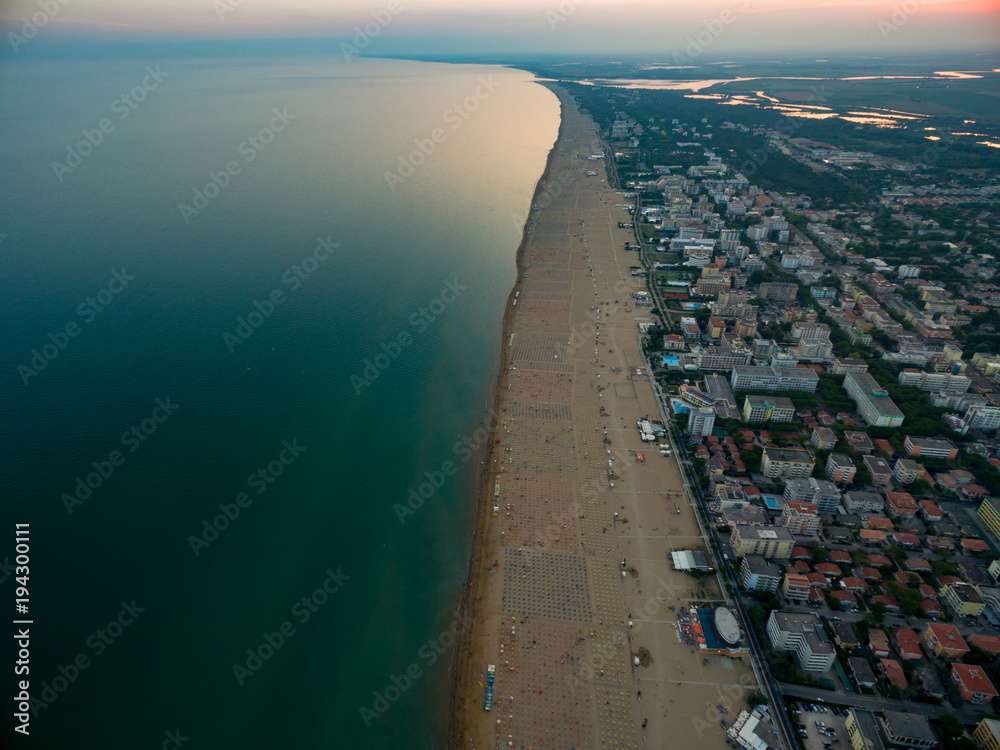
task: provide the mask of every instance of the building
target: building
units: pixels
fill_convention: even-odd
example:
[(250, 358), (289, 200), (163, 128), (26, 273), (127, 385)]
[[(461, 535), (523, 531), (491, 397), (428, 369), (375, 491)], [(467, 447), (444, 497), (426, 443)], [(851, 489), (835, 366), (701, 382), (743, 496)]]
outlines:
[(1000, 721), (987, 718), (983, 718), (972, 734), (973, 740), (980, 750), (1000, 750)]
[(779, 302), (792, 302), (797, 299), (798, 285), (793, 283), (771, 282), (760, 283), (758, 296), (762, 300), (769, 300)]
[(878, 718), (878, 726), (881, 739), (887, 748), (902, 750), (919, 750), (923, 748), (936, 748), (938, 743), (937, 735), (932, 728), (927, 717), (921, 714), (912, 713), (889, 710), (885, 710)]
[(1000, 429), (1000, 408), (995, 406), (977, 405), (969, 407), (964, 416), (964, 417), (970, 428), (985, 431), (992, 431)]
[(877, 686), (878, 682), (875, 674), (867, 660), (861, 657), (848, 657), (848, 664), (851, 671), (851, 675), (856, 685), (860, 688), (873, 688)]
[(901, 628), (896, 631), (896, 640), (897, 652), (903, 661), (919, 661), (924, 657), (920, 647), (920, 642), (916, 632), (908, 628)]
[(781, 367), (775, 364), (766, 365), (737, 365), (732, 367), (731, 384), (735, 391), (759, 391), (772, 393), (776, 391), (794, 390), (813, 393), (818, 386), (819, 378), (816, 372), (808, 368), (790, 367)]
[(909, 686), (902, 666), (896, 659), (888, 658), (880, 658), (879, 663), (881, 670), (886, 677), (890, 685), (904, 691)]
[(897, 480), (904, 485), (909, 485), (924, 475), (924, 467), (919, 463), (910, 459), (902, 458), (897, 460), (893, 468), (893, 473)]
[(885, 750), (878, 729), (878, 724), (872, 712), (856, 708), (850, 708), (845, 723), (845, 729), (853, 750)]
[(769, 562), (759, 555), (745, 555), (740, 571), (741, 584), (747, 592), (776, 592), (781, 579), (782, 575), (781, 567), (773, 563)]
[(846, 445), (856, 453), (860, 455), (868, 455), (873, 453), (875, 449), (875, 445), (866, 433), (857, 431), (844, 431), (844, 438)]
[(880, 629), (873, 629), (869, 631), (869, 649), (874, 657), (879, 658), (884, 658), (888, 656), (890, 652), (889, 645), (889, 641), (888, 637), (884, 631)]
[(814, 458), (809, 451), (799, 448), (778, 448), (768, 445), (764, 450), (762, 459), (761, 472), (766, 476), (773, 479), (790, 479), (808, 477), (812, 474), (815, 464)]
[(727, 729), (727, 743), (730, 742), (745, 750), (776, 750), (782, 746), (769, 721), (766, 706), (762, 707), (758, 706), (751, 712), (744, 710), (734, 721), (732, 726)]
[(988, 703), (998, 696), (997, 690), (987, 676), (982, 667), (969, 665), (962, 663), (954, 663), (951, 670), (951, 678), (963, 700), (979, 705)]
[(948, 373), (930, 373), (911, 368), (905, 368), (898, 376), (899, 383), (905, 386), (914, 387), (924, 392), (943, 393), (951, 395), (964, 393), (968, 391), (972, 383), (971, 379), (964, 375)]
[(924, 641), (929, 651), (936, 656), (955, 659), (959, 659), (969, 652), (969, 648), (957, 627), (946, 623), (930, 623), (922, 635)]
[(831, 667), (836, 657), (836, 651), (833, 645), (820, 636), (822, 626), (819, 617), (814, 614), (796, 614), (772, 610), (767, 625), (767, 633), (773, 648), (777, 651), (789, 651), (793, 653), (799, 665), (804, 671), (816, 674), (825, 674)]
[(852, 491), (844, 494), (844, 504), (847, 511), (852, 514), (881, 514), (884, 510), (884, 500), (881, 494), (876, 493)]
[(831, 369), (833, 374), (845, 374), (849, 372), (858, 373), (868, 373), (868, 364), (864, 360), (855, 358), (835, 358)]
[(742, 557), (749, 554), (774, 559), (788, 559), (794, 544), (794, 537), (786, 528), (778, 526), (764, 527), (749, 525), (738, 524), (733, 527), (730, 538), (730, 545), (736, 557)]
[(782, 525), (794, 535), (806, 535), (813, 536), (817, 533), (819, 526), (818, 508), (815, 504), (807, 502), (787, 502), (782, 513)]
[(981, 593), (975, 585), (962, 582), (945, 584), (941, 589), (941, 599), (960, 616), (978, 616), (985, 606)]
[(887, 486), (890, 482), (893, 474), (889, 465), (885, 460), (878, 456), (864, 456), (862, 460), (866, 469), (872, 477), (872, 484), (876, 486)]
[(890, 516), (909, 517), (915, 517), (920, 507), (910, 493), (900, 492), (888, 492), (886, 496), (886, 511)]
[(776, 422), (790, 422), (794, 419), (795, 409), (794, 404), (790, 399), (783, 397), (752, 395), (746, 395), (742, 413), (744, 422), (761, 423), (769, 421)]
[(836, 433), (829, 427), (818, 426), (813, 429), (809, 443), (819, 450), (829, 450), (836, 447), (837, 441)]
[(980, 518), (995, 537), (1000, 538), (1000, 500), (994, 498), (986, 497), (980, 505), (978, 510), (978, 514)]
[(872, 376), (867, 373), (858, 373), (850, 372), (845, 375), (844, 386), (848, 394), (854, 399), (861, 417), (869, 426), (891, 427), (901, 426), (904, 420), (904, 415), (889, 397), (888, 392), (878, 384)]
[(787, 481), (782, 497), (787, 502), (814, 503), (820, 512), (825, 513), (835, 512), (841, 500), (841, 494), (838, 488), (832, 482), (825, 480), (820, 480), (811, 477), (804, 479), (792, 479)]
[(909, 436), (904, 440), (904, 449), (909, 457), (913, 458), (919, 456), (931, 458), (942, 458), (950, 460), (956, 458), (958, 454), (958, 448), (950, 441), (945, 439)]
[(857, 470), (853, 462), (847, 455), (840, 453), (833, 453), (828, 458), (826, 468), (826, 475), (827, 479), (837, 484), (848, 484), (852, 482), (856, 476)]
[(715, 418), (715, 410), (707, 407), (692, 407), (689, 412), (687, 429), (689, 434), (706, 437), (712, 434), (714, 428)]
[(811, 587), (809, 580), (805, 575), (786, 573), (781, 584), (781, 592), (786, 600), (805, 601), (809, 599)]
[(683, 572), (711, 572), (715, 570), (705, 550), (679, 550), (671, 552), (673, 566), (675, 570)]

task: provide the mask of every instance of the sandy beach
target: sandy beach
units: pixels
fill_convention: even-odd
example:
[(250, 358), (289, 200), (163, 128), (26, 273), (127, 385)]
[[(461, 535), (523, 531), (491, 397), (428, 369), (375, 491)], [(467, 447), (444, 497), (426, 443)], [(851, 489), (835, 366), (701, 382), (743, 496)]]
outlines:
[[(630, 220), (625, 198), (606, 182), (604, 163), (587, 158), (602, 151), (596, 126), (559, 87), (552, 87), (562, 102), (562, 126), (545, 175), (539, 185), (518, 256), (519, 278), (508, 302), (493, 432), (486, 464), (466, 607), (472, 622), (457, 656), (450, 747), (570, 748), (725, 747), (725, 731), (720, 722), (736, 718), (754, 684), (749, 664), (724, 656), (706, 656), (680, 639), (676, 612), (697, 602), (717, 602), (722, 597), (715, 578), (695, 578), (672, 570), (670, 551), (705, 547), (676, 462), (640, 440), (635, 420), (661, 415), (641, 354), (637, 324), (649, 318), (649, 308), (635, 306), (631, 294), (645, 285), (629, 274), (639, 257), (623, 248), (635, 238), (617, 222)], [(496, 665), (493, 711), (483, 710), (488, 664)]]

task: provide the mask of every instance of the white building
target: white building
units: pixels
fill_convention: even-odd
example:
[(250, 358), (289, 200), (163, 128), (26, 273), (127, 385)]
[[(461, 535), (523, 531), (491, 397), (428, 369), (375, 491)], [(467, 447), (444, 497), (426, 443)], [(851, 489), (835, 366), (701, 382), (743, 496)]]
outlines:
[(799, 614), (772, 610), (767, 625), (767, 634), (775, 651), (791, 651), (803, 670), (815, 674), (825, 674), (831, 667), (836, 657), (836, 650), (832, 643), (822, 638), (819, 633), (822, 629), (820, 618), (815, 613)]

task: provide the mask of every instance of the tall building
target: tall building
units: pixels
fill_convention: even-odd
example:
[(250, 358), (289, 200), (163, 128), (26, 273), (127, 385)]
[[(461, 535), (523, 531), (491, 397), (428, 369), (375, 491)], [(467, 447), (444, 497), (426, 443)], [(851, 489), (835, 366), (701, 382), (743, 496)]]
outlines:
[(808, 392), (814, 392), (818, 386), (819, 376), (813, 370), (806, 368), (784, 368), (774, 364), (767, 365), (739, 365), (732, 368), (731, 385), (735, 391), (757, 391), (772, 392), (784, 390), (794, 390)]
[(844, 386), (848, 394), (855, 400), (859, 413), (864, 421), (870, 426), (889, 427), (902, 426), (904, 415), (890, 398), (887, 391), (879, 385), (875, 379), (867, 373), (848, 372), (845, 377)]
[(777, 651), (791, 651), (804, 671), (816, 674), (825, 674), (831, 667), (836, 657), (836, 650), (832, 643), (820, 637), (819, 632), (822, 628), (821, 621), (815, 613), (801, 614), (788, 613), (772, 609), (766, 629), (773, 648)]
[(935, 393), (956, 394), (968, 392), (972, 382), (967, 376), (945, 372), (939, 373), (930, 373), (911, 368), (905, 368), (898, 376), (899, 383), (906, 386), (914, 387), (922, 391)]
[(692, 435), (707, 436), (711, 435), (714, 428), (715, 416), (715, 410), (707, 407), (692, 407), (689, 413), (687, 432)]
[(779, 526), (766, 527), (751, 525), (737, 524), (733, 526), (730, 538), (730, 545), (736, 557), (742, 557), (749, 554), (775, 559), (789, 559), (794, 542), (794, 538), (788, 530)]
[(853, 462), (846, 454), (840, 453), (833, 453), (828, 457), (826, 469), (826, 476), (828, 480), (838, 484), (848, 484), (853, 481), (857, 471), (856, 467)]
[(978, 510), (978, 514), (980, 518), (993, 534), (996, 538), (1000, 539), (1000, 500), (988, 496), (981, 504)]
[(805, 535), (812, 536), (817, 533), (819, 526), (818, 506), (812, 503), (804, 502), (786, 502), (781, 518), (783, 526), (795, 535)]
[(773, 479), (792, 479), (808, 477), (812, 474), (815, 464), (815, 459), (809, 451), (799, 448), (778, 448), (768, 445), (764, 450), (762, 460), (761, 472), (766, 476)]
[(790, 422), (794, 419), (795, 409), (794, 404), (789, 398), (769, 396), (747, 395), (744, 402), (742, 414), (744, 421), (753, 423), (774, 422)]
[(750, 554), (744, 557), (740, 572), (741, 584), (746, 591), (755, 592), (775, 592), (781, 580), (782, 572), (781, 567), (776, 564), (769, 562), (761, 556)]
[(908, 457), (914, 458), (920, 456), (927, 458), (944, 458), (950, 460), (956, 458), (958, 454), (958, 449), (951, 441), (944, 439), (908, 436), (904, 440), (904, 448)]

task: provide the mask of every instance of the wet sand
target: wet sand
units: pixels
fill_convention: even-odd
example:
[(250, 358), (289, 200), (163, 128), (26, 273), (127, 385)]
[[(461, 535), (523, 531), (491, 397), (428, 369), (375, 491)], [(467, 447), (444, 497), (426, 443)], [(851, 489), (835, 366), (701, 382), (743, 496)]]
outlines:
[[(493, 433), (486, 465), (466, 608), (472, 624), (464, 634), (455, 669), (449, 747), (571, 748), (726, 747), (720, 719), (734, 719), (754, 685), (748, 663), (722, 656), (707, 656), (680, 641), (676, 626), (678, 608), (722, 598), (715, 578), (695, 578), (672, 571), (670, 551), (705, 547), (676, 462), (640, 440), (635, 420), (661, 416), (640, 350), (638, 322), (649, 319), (649, 308), (636, 307), (630, 295), (645, 283), (630, 276), (629, 267), (640, 264), (637, 255), (622, 248), (635, 237), (617, 223), (630, 221), (623, 196), (606, 183), (604, 163), (586, 158), (602, 151), (595, 126), (558, 87), (552, 87), (562, 102), (562, 125), (543, 180), (539, 184), (518, 255), (519, 277), (507, 305)], [(483, 710), (487, 664), (497, 665), (493, 711)]]

